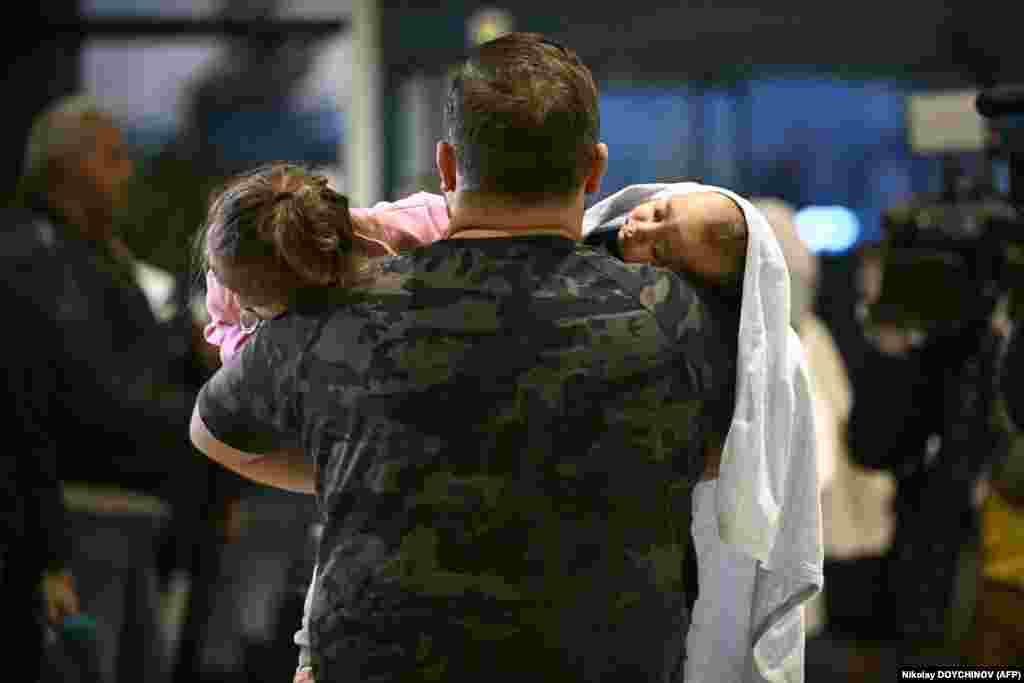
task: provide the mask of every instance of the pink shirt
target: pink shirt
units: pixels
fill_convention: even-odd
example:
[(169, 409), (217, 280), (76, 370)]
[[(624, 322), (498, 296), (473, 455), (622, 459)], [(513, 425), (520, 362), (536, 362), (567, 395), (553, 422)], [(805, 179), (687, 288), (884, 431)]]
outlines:
[[(446, 205), (443, 196), (420, 192), (393, 203), (381, 202), (369, 209), (350, 208), (350, 213), (360, 224), (372, 228), (367, 231), (375, 238), (357, 232), (357, 237), (362, 239), (366, 254), (374, 257), (405, 251), (431, 243), (445, 236), (449, 221)], [(225, 362), (234, 355), (252, 334), (243, 331), (240, 326), (241, 308), (236, 294), (223, 286), (212, 272), (208, 269), (206, 304), (211, 321), (204, 327), (204, 338), (211, 344), (219, 347), (221, 360)]]

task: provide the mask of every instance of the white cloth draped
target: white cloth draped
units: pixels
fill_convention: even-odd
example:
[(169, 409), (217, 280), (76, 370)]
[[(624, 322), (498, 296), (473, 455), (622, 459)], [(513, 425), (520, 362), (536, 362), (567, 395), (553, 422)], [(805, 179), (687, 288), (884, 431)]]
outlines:
[[(804, 639), (803, 604), (822, 588), (823, 551), (812, 394), (804, 351), (789, 321), (789, 276), (780, 247), (765, 217), (749, 202), (728, 190), (694, 183), (660, 184), (633, 185), (597, 203), (585, 213), (584, 234), (621, 223), (639, 203), (674, 195), (708, 191), (723, 194), (741, 206), (747, 223), (748, 238), (739, 327), (735, 413), (724, 445), (718, 480), (711, 486), (699, 486), (694, 496), (694, 528), (701, 584), (688, 641), (687, 681), (799, 683), (804, 680)], [(736, 671), (746, 672), (743, 678), (736, 678)]]

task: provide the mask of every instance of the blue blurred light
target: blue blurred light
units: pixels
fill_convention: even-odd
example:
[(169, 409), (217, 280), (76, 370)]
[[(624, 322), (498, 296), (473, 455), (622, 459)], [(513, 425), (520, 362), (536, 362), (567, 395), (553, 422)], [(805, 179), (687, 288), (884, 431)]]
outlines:
[(812, 206), (803, 208), (796, 213), (795, 220), (798, 234), (812, 252), (839, 254), (847, 251), (857, 242), (861, 232), (860, 222), (856, 214), (850, 209), (840, 206)]

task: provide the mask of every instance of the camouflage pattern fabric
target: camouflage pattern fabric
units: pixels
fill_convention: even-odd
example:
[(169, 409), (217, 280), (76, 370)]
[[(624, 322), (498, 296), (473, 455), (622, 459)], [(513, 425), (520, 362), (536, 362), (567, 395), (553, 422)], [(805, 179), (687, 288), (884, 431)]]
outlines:
[(200, 412), (214, 436), (244, 451), (268, 451), (300, 437), (304, 452), (317, 461), (318, 497), (325, 524), (318, 557), (320, 569), (311, 619), (313, 662), (317, 682), (487, 680), (660, 682), (681, 680), (688, 615), (685, 598), (696, 579), (683, 569), (689, 542), (690, 493), (702, 468), (702, 447), (711, 423), (711, 409), (735, 379), (735, 325), (721, 324), (696, 289), (666, 270), (618, 262), (608, 255), (552, 235), (494, 240), (447, 240), (383, 262), (372, 283), (353, 291), (309, 291), (286, 315), (263, 326), (248, 346), (207, 384), (200, 397)]

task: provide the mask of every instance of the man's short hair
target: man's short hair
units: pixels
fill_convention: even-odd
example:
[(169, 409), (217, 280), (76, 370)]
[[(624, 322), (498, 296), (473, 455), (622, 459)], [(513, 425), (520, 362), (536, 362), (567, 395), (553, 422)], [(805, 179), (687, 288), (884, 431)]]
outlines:
[(114, 118), (94, 97), (78, 94), (57, 100), (35, 118), (28, 137), (23, 167), (23, 176), (37, 178), (45, 176), (49, 165), (52, 161), (66, 159), (89, 150), (93, 144), (98, 125), (117, 125)]
[(459, 173), (467, 191), (510, 196), (532, 203), (567, 197), (579, 190), (588, 175), (600, 129), (597, 87), (590, 71), (573, 52), (534, 33), (509, 33), (479, 46), (455, 68), (445, 107), (445, 132), (447, 141), (455, 147)]

